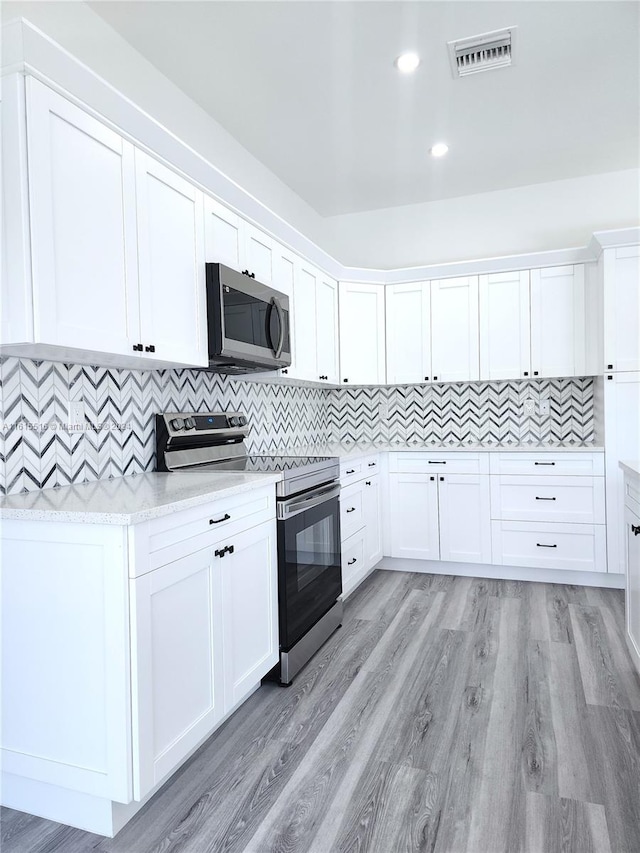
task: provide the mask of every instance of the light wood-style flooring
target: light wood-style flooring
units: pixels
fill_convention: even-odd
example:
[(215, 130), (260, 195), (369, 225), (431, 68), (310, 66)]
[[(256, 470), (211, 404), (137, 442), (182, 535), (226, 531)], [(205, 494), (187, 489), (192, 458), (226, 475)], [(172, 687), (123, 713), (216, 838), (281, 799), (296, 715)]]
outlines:
[(623, 592), (592, 588), (376, 571), (347, 602), (345, 623), (288, 689), (265, 684), (114, 839), (107, 839), (5, 809), (2, 816), (2, 853), (270, 853), (402, 853), (412, 851), (443, 853), (633, 853), (640, 851), (640, 683), (625, 646)]

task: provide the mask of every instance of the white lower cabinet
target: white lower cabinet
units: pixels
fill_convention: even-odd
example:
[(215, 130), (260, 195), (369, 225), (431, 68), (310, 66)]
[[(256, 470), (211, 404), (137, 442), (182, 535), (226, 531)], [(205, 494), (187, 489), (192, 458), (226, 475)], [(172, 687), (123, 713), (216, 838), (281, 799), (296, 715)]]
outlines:
[(484, 474), (446, 474), (430, 475), (422, 473), (391, 473), (390, 478), (391, 556), (418, 559), (481, 563), (491, 563), (489, 477)]
[(233, 709), (277, 662), (279, 657), (277, 603), (276, 526), (269, 521), (221, 544), (217, 550), (234, 549), (218, 560), (221, 579), (220, 615), (223, 627), (224, 691), (224, 713)]
[(365, 530), (362, 529), (342, 542), (342, 555), (341, 559), (343, 595), (347, 596), (357, 587), (358, 583), (367, 570), (365, 556)]
[(153, 792), (254, 688), (278, 660), (277, 561), (274, 486), (268, 486), (134, 525), (3, 521), (2, 626), (3, 668), (3, 693), (12, 700), (4, 705), (1, 744), (3, 805), (106, 835), (113, 835), (135, 813), (140, 801)]
[(368, 566), (373, 566), (381, 560), (383, 555), (382, 532), (381, 476), (375, 475), (364, 481), (363, 498), (363, 512), (365, 528), (365, 560)]
[(172, 771), (209, 732), (223, 715), (222, 644), (221, 609), (216, 599), (220, 591), (215, 589), (213, 549), (206, 548), (131, 581), (134, 791), (135, 799), (141, 799)]
[(342, 572), (343, 597), (347, 597), (365, 578), (372, 568), (381, 560), (383, 555), (382, 538), (381, 477), (379, 473), (380, 459), (378, 453), (351, 460), (346, 460), (341, 463), (341, 490), (340, 497)]

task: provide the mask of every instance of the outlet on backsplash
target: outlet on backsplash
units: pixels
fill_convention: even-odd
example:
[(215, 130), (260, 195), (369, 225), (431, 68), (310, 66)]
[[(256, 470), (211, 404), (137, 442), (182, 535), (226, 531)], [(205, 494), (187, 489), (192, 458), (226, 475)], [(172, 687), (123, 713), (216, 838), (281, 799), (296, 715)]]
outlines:
[(540, 415), (548, 416), (550, 413), (550, 402), (548, 398), (540, 399), (539, 407), (539, 411)]
[(535, 401), (532, 397), (524, 400), (524, 414), (528, 416), (533, 416), (535, 413)]

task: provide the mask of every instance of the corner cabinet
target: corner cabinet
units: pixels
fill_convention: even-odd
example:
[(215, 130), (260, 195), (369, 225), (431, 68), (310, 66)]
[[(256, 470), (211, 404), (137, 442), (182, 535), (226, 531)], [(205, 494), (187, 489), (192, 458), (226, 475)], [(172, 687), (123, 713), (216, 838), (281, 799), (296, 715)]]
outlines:
[[(12, 279), (3, 285), (3, 312), (22, 312), (20, 323), (9, 317), (3, 321), (2, 353), (137, 368), (173, 365), (206, 366), (207, 360), (204, 271), (203, 194), (194, 186), (131, 144), (112, 129), (32, 77), (26, 77), (24, 92), (12, 84), (10, 101), (26, 97), (26, 114), (13, 111), (11, 128), (3, 122), (3, 140), (10, 148), (2, 167), (22, 173), (22, 183), (14, 182), (4, 200), (7, 210), (18, 211), (25, 205), (24, 195), (28, 186), (28, 221), (24, 225), (30, 232), (30, 265), (9, 262), (5, 267)], [(26, 122), (26, 159), (21, 160), (13, 134), (21, 135), (20, 122)], [(2, 248), (14, 253), (13, 244)]]
[(385, 294), (383, 285), (340, 282), (339, 289), (340, 357), (341, 379), (342, 384), (374, 385), (385, 383)]

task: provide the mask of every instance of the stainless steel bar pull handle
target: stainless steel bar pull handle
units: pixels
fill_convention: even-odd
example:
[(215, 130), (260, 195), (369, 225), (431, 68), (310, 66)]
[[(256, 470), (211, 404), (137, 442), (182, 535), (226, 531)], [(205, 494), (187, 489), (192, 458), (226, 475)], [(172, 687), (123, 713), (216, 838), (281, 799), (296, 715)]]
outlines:
[(227, 513), (221, 518), (217, 519), (210, 519), (209, 522), (210, 525), (217, 524), (223, 522), (227, 520), (230, 520), (231, 516)]

